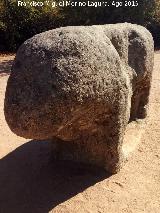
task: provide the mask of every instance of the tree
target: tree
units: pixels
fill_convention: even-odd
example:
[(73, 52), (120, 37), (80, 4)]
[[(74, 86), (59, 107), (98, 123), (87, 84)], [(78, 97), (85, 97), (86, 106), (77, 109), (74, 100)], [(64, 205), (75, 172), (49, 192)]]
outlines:
[[(108, 0), (111, 6), (109, 7), (96, 7), (98, 8), (90, 7), (52, 7), (46, 5), (42, 7), (31, 7), (28, 5), (25, 7), (18, 7), (16, 0), (3, 0), (0, 4), (0, 43), (0, 50), (11, 50), (15, 51), (19, 46), (23, 42), (27, 39), (35, 34), (51, 29), (62, 26), (73, 25), (86, 25), (101, 24), (116, 23), (125, 22), (136, 23), (144, 26), (148, 28), (152, 33), (154, 37), (156, 44), (160, 43), (159, 39), (157, 35), (160, 34), (160, 4), (159, 0), (144, 0), (138, 1), (139, 3), (138, 7), (124, 7), (124, 3), (122, 7), (116, 7), (111, 4), (114, 0)], [(96, 0), (92, 0), (92, 2), (96, 2)], [(26, 0), (30, 2), (33, 0)], [(40, 0), (44, 2), (46, 0)], [(72, 0), (73, 2), (78, 0)], [(119, 2), (118, 0), (113, 2)], [(125, 1), (123, 0), (123, 4)]]

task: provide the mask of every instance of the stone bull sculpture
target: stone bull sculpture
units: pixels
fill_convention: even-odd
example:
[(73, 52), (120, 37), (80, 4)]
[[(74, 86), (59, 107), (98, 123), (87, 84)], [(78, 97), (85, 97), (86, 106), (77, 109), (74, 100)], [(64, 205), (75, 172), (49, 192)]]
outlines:
[(18, 50), (11, 74), (8, 81), (6, 92), (4, 109), (6, 120), (9, 126), (14, 133), (25, 138), (36, 139), (52, 139), (54, 146), (56, 156), (66, 160), (73, 160), (87, 163), (103, 167), (108, 171), (115, 174), (120, 168), (125, 158), (124, 140), (126, 133), (127, 126), (136, 121), (146, 117), (153, 66), (153, 57), (154, 53), (153, 40), (151, 34), (143, 27), (126, 23), (112, 25), (94, 26), (67, 27), (56, 29), (39, 34), (24, 42)]

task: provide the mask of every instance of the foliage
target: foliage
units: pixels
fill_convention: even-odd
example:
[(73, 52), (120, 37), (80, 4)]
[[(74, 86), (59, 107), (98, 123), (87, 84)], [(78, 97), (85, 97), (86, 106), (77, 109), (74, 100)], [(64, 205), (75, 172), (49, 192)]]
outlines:
[[(20, 45), (24, 41), (35, 34), (51, 29), (61, 26), (74, 25), (81, 25), (104, 24), (109, 23), (128, 22), (140, 24), (147, 27), (152, 33), (155, 39), (156, 44), (160, 43), (158, 38), (158, 34), (160, 35), (160, 0), (139, 0), (139, 7), (120, 7), (116, 8), (115, 6), (105, 7), (96, 7), (98, 8), (90, 7), (52, 7), (46, 5), (42, 7), (30, 7), (28, 4), (26, 7), (17, 5), (17, 0), (3, 0), (0, 4), (0, 51), (4, 50), (11, 51), (15, 51)], [(113, 2), (113, 0), (108, 0), (109, 3)], [(42, 3), (47, 0), (41, 0)], [(26, 0), (31, 2), (33, 0)], [(93, 3), (96, 0), (92, 0)]]
[(17, 6), (17, 2), (13, 0), (9, 1), (7, 0), (3, 0), (3, 4), (0, 5), (1, 12), (0, 13), (0, 32), (1, 38), (0, 40), (4, 42), (2, 43), (5, 45), (0, 45), (0, 49), (5, 49), (9, 51), (13, 51), (17, 49), (22, 42), (33, 35), (52, 28), (60, 26), (60, 23), (63, 18), (63, 17), (57, 8), (55, 9), (49, 7), (45, 7), (41, 8), (27, 6), (25, 7), (19, 7)]

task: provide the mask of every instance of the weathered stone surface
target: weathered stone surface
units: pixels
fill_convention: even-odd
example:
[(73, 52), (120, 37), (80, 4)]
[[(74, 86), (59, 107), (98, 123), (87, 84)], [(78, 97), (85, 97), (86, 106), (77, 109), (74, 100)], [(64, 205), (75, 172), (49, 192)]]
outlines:
[(148, 101), (153, 63), (153, 39), (149, 32), (144, 28), (140, 26), (125, 23), (121, 24), (97, 26), (66, 27), (45, 32), (37, 35), (28, 40), (19, 48), (7, 86), (4, 109), (7, 122), (12, 131), (18, 135), (26, 138), (41, 139), (53, 139), (53, 141), (57, 155), (59, 154), (62, 158), (72, 160), (72, 159), (105, 167), (109, 171), (113, 173), (119, 169), (123, 160), (122, 146), (125, 130), (128, 122), (134, 120), (146, 117), (146, 108)]

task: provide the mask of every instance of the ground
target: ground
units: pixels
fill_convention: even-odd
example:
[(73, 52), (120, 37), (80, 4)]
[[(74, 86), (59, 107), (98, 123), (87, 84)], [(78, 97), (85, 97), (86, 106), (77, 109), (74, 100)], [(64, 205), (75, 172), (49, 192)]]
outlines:
[(49, 212), (58, 213), (132, 213), (160, 213), (160, 116), (160, 62), (160, 52), (156, 52), (151, 94), (150, 101), (150, 110), (149, 114), (150, 118), (145, 132), (142, 137), (142, 141), (132, 156), (118, 174), (110, 176), (102, 171), (89, 171), (85, 166), (81, 165), (52, 161), (51, 142), (47, 141), (31, 141), (18, 137), (12, 133), (6, 123), (3, 110), (4, 98), (6, 85), (14, 55), (1, 55), (0, 58), (0, 159), (0, 213), (45, 213)]

